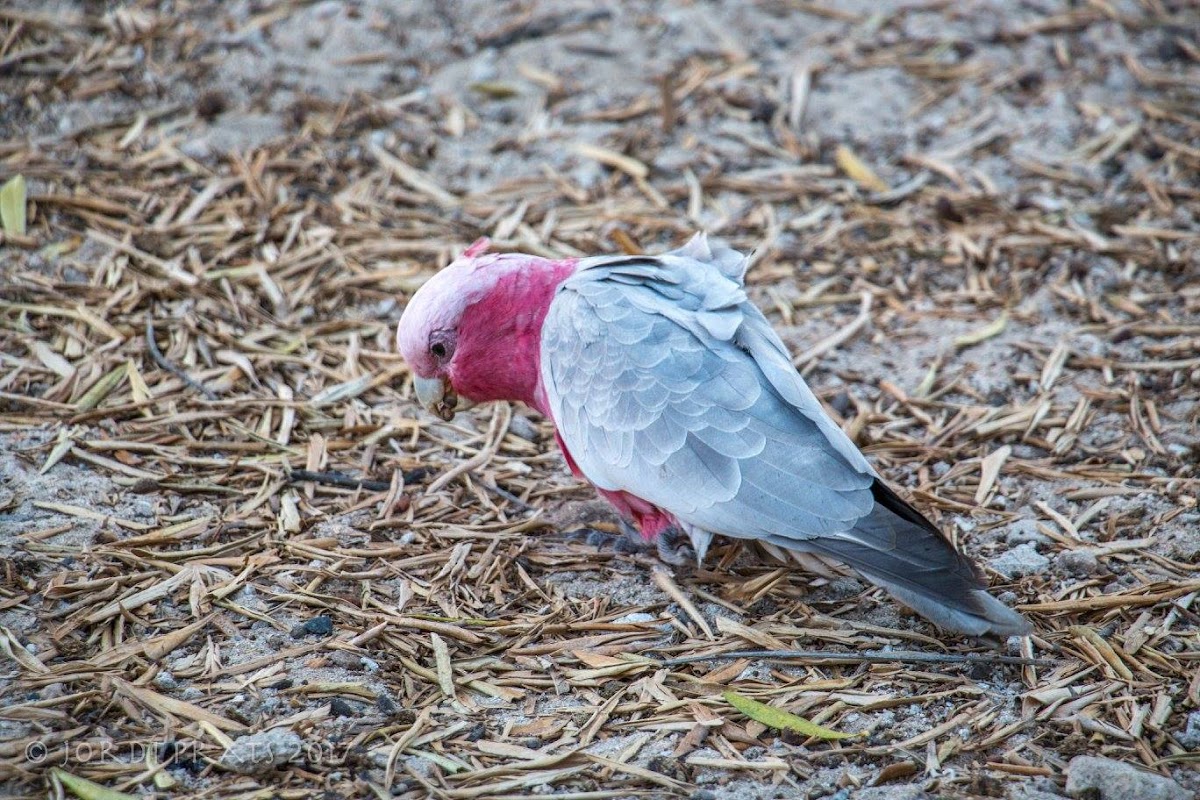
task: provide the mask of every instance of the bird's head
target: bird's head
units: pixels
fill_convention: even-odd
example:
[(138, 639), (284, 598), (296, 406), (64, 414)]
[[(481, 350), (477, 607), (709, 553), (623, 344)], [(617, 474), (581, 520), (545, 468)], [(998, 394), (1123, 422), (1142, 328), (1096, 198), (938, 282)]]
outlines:
[(575, 269), (575, 260), (555, 261), (523, 254), (488, 253), (489, 239), (481, 238), (465, 250), (462, 255), (419, 288), (403, 313), (397, 328), (397, 347), (411, 368), (414, 390), (420, 403), (443, 419), (450, 420), (455, 412), (475, 403), (496, 400), (516, 400), (538, 407), (540, 327), (556, 287)]

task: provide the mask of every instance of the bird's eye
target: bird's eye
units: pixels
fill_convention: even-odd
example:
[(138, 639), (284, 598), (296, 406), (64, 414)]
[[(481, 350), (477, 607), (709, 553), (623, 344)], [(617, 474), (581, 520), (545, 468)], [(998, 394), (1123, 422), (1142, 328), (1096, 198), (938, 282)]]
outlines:
[(456, 341), (453, 332), (441, 329), (431, 332), (428, 341), (428, 351), (431, 357), (438, 363), (444, 363), (454, 355)]

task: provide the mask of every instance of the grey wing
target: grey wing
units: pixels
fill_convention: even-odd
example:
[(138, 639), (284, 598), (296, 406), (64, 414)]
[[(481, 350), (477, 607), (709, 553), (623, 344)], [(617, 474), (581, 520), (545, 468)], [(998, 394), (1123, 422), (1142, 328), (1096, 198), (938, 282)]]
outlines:
[(942, 627), (974, 635), (1025, 633), (1029, 623), (986, 593), (976, 570), (934, 526), (883, 484), (854, 445), (832, 421), (791, 364), (785, 347), (743, 292), (740, 273), (695, 246), (695, 252), (676, 251), (659, 258), (590, 258), (560, 287), (544, 323), (541, 348), (543, 380), (551, 412), (565, 446), (581, 471), (601, 489), (628, 492), (669, 512), (692, 528), (822, 554), (846, 563)]
[(677, 257), (681, 259), (690, 259), (698, 263), (714, 267), (724, 276), (734, 281), (740, 286), (744, 284), (746, 270), (749, 264), (749, 259), (720, 239), (710, 239), (705, 232), (698, 232), (686, 244), (681, 247), (663, 254), (659, 258)]
[(542, 331), (542, 370), (551, 410), (564, 443), (581, 471), (601, 489), (629, 492), (706, 531), (742, 538), (762, 538), (790, 547), (806, 539), (846, 531), (871, 512), (873, 472), (849, 441), (831, 441), (831, 430), (844, 439), (783, 355), (778, 365), (767, 352), (765, 369), (750, 348), (774, 347), (778, 340), (729, 275), (721, 286), (714, 276), (671, 269), (663, 260), (598, 261), (567, 281), (552, 304)]

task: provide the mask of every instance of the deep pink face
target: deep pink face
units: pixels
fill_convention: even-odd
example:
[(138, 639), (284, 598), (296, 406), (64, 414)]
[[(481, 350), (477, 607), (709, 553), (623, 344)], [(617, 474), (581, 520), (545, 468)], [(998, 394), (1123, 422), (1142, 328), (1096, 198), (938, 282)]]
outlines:
[(539, 351), (541, 326), (556, 286), (574, 270), (576, 261), (554, 261), (522, 254), (487, 254), (490, 241), (481, 238), (416, 292), (402, 316), (397, 329), (397, 347), (412, 368), (414, 388), (421, 403), (445, 419), (452, 417), (460, 398), (476, 403), (492, 400), (517, 400), (536, 406), (539, 382)]

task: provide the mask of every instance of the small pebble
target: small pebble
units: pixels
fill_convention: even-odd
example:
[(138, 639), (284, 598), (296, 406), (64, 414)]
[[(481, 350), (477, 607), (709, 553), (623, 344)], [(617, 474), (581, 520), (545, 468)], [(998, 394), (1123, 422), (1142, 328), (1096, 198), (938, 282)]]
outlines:
[(389, 716), (397, 713), (400, 709), (395, 702), (386, 695), (380, 695), (377, 697), (376, 706), (380, 712)]
[(1072, 798), (1098, 798), (1104, 800), (1194, 800), (1195, 795), (1171, 779), (1156, 773), (1147, 771), (1127, 762), (1093, 756), (1077, 756), (1071, 760), (1066, 769), (1066, 795)]
[(412, 756), (407, 756), (402, 759), (405, 765), (405, 769), (427, 780), (433, 778), (437, 768), (433, 762), (423, 757), (414, 755)]
[(1100, 564), (1095, 554), (1088, 550), (1078, 549), (1061, 552), (1057, 555), (1055, 560), (1058, 567), (1066, 573), (1077, 576), (1085, 576), (1094, 574), (1099, 570)]
[(358, 715), (357, 709), (348, 702), (340, 698), (334, 698), (330, 704), (330, 713), (335, 717), (352, 717)]
[(348, 669), (352, 669), (361, 668), (361, 659), (356, 654), (343, 650), (339, 650), (332, 653), (331, 660), (338, 666)]
[(296, 626), (291, 631), (292, 638), (301, 638), (308, 635), (326, 636), (332, 634), (334, 629), (333, 622), (330, 617), (322, 615), (308, 620)]
[(846, 576), (836, 578), (829, 583), (827, 588), (833, 596), (839, 599), (847, 599), (855, 596), (859, 594), (863, 591), (864, 587), (860, 581), (853, 577)]
[(302, 739), (291, 730), (276, 728), (257, 734), (244, 736), (234, 741), (221, 757), (219, 763), (224, 767), (239, 774), (250, 775), (258, 774), (296, 759), (302, 753)]
[(1033, 544), (1027, 543), (1013, 548), (990, 560), (989, 566), (1010, 580), (1016, 578), (1042, 573), (1050, 565), (1050, 560), (1038, 552)]
[(1191, 751), (1200, 751), (1200, 711), (1191, 711), (1188, 716), (1185, 730), (1175, 736), (1179, 744)]
[(1022, 519), (1014, 522), (1010, 525), (1005, 538), (1006, 543), (1010, 545), (1016, 545), (1029, 543), (1040, 544), (1048, 543), (1049, 539), (1038, 529), (1036, 520), (1028, 519)]
[(211, 145), (204, 138), (186, 141), (180, 147), (180, 152), (189, 157), (198, 160), (202, 160), (211, 155), (212, 149)]
[(519, 437), (528, 441), (535, 442), (538, 440), (538, 430), (534, 423), (525, 416), (518, 415), (514, 415), (510, 423), (509, 428), (510, 432)]
[(139, 498), (130, 501), (128, 515), (139, 518), (152, 518), (155, 514), (155, 504), (150, 499)]

